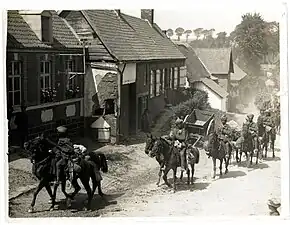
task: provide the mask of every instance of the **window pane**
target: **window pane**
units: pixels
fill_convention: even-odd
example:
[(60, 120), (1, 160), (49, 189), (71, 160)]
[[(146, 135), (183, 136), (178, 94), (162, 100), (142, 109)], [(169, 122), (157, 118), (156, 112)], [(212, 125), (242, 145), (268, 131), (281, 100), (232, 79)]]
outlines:
[(18, 62), (14, 62), (14, 75), (20, 75), (20, 63)]
[(18, 91), (19, 90), (20, 92), (20, 77), (14, 77), (14, 91)]
[(40, 65), (40, 71), (42, 75), (44, 72), (44, 62), (41, 62)]
[(49, 76), (45, 76), (45, 88), (49, 88), (50, 86), (50, 77)]
[(14, 105), (20, 105), (21, 99), (20, 95), (20, 91), (16, 91), (18, 92), (14, 92)]
[(8, 78), (8, 91), (12, 91), (13, 89), (13, 80), (12, 82), (13, 78)]
[(50, 73), (50, 62), (45, 62), (45, 73), (48, 74)]
[(13, 92), (8, 92), (8, 97), (7, 95), (8, 101), (8, 102), (12, 104), (13, 106)]
[(42, 75), (40, 78), (40, 88), (43, 89), (44, 88), (43, 83), (43, 81), (44, 79)]
[(8, 63), (7, 67), (7, 71), (9, 75), (12, 75), (12, 63)]

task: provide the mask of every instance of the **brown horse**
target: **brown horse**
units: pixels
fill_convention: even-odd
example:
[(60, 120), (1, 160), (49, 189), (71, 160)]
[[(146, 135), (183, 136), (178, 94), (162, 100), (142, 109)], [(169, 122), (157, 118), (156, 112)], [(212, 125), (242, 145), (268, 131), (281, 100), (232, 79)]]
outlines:
[(220, 167), (219, 165), (220, 172), (220, 176), (222, 176), (222, 165), (224, 161), (225, 163), (225, 174), (228, 173), (228, 168), (229, 162), (231, 155), (231, 150), (230, 148), (230, 152), (226, 152), (226, 148), (225, 147), (221, 142), (218, 137), (217, 133), (214, 131), (208, 135), (208, 139), (209, 140), (205, 141), (204, 146), (207, 151), (210, 152), (210, 156), (212, 157), (213, 165), (213, 178), (217, 177), (216, 176), (216, 160), (218, 159), (220, 162)]

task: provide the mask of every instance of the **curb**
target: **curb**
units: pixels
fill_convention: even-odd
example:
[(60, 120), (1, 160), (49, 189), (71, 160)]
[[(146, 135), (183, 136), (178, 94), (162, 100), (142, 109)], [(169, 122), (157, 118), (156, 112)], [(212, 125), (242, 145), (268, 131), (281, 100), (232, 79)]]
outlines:
[(21, 187), (20, 186), (19, 191), (12, 193), (9, 197), (9, 201), (13, 200), (19, 197), (32, 191), (36, 189), (38, 185), (39, 184), (35, 184), (33, 185), (29, 185), (25, 187)]

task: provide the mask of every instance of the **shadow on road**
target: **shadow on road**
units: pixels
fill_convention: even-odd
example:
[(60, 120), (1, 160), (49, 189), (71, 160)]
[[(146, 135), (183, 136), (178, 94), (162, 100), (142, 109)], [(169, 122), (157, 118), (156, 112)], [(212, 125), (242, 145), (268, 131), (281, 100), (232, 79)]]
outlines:
[(276, 158), (270, 157), (266, 158), (263, 158), (264, 161), (279, 161), (282, 159), (279, 157), (274, 157)]
[(245, 161), (240, 162), (242, 163), (235, 163), (237, 162), (232, 163), (233, 166), (244, 167), (242, 168), (257, 169), (264, 169), (269, 168), (268, 164), (264, 163), (260, 162), (262, 163), (258, 163), (256, 166), (255, 160), (254, 158), (253, 163), (253, 164), (248, 167), (247, 164), (247, 162)]
[(235, 178), (243, 176), (247, 175), (246, 174), (246, 173), (242, 171), (230, 171), (226, 174), (224, 174), (219, 178), (222, 179), (231, 178)]
[[(106, 207), (110, 205), (116, 205), (117, 203), (116, 199), (122, 196), (125, 193), (119, 193), (117, 194), (113, 194), (107, 195), (103, 198), (96, 194), (95, 195), (92, 201), (91, 206), (91, 211), (96, 211), (100, 209), (104, 209)], [(76, 212), (83, 211), (86, 202), (87, 196), (88, 195), (84, 193), (80, 193), (74, 198), (76, 199), (71, 202), (71, 206), (69, 210), (73, 211), (71, 212)], [(68, 210), (66, 206), (65, 201), (61, 201), (59, 204), (59, 209), (57, 210)]]
[[(194, 178), (194, 183), (188, 185), (187, 182), (187, 177), (184, 177), (182, 181), (178, 178), (176, 182), (176, 185), (177, 191), (181, 191), (190, 190), (190, 191), (203, 190), (207, 189), (207, 188), (210, 184), (211, 183), (205, 182), (195, 182), (196, 180), (196, 178)], [(168, 181), (171, 184), (173, 184), (173, 178), (169, 178)]]

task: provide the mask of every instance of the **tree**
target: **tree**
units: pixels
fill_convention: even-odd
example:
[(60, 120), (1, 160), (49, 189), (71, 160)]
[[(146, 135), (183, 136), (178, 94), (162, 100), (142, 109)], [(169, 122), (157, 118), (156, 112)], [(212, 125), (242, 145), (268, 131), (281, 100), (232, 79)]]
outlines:
[(188, 44), (188, 38), (192, 33), (192, 31), (191, 30), (188, 30), (184, 31), (184, 34), (186, 34), (186, 41)]
[(257, 76), (257, 75), (261, 74), (260, 65), (261, 61), (266, 53), (268, 49), (266, 39), (266, 34), (265, 29), (266, 31), (267, 24), (264, 20), (261, 15), (257, 13), (252, 14), (248, 13), (244, 15), (243, 14), (241, 23), (237, 26), (232, 34), (233, 44), (239, 53), (237, 58), (243, 63), (242, 69), (245, 68), (246, 72), (253, 77)]
[(179, 27), (177, 28), (176, 28), (175, 32), (178, 38), (178, 41), (180, 41), (180, 37), (183, 35), (184, 31), (184, 29), (180, 27)]
[(174, 35), (173, 30), (171, 28), (166, 31), (166, 35), (170, 38)]
[(194, 30), (193, 30), (195, 37), (196, 35), (196, 40), (200, 40), (199, 39), (202, 34), (203, 28), (198, 28)]
[(207, 37), (208, 36), (212, 37), (214, 32), (215, 32), (215, 29), (213, 28), (209, 30), (208, 31)]
[(225, 32), (221, 32), (217, 33), (217, 38), (216, 36), (215, 44), (217, 48), (222, 48), (227, 46), (227, 33)]
[(201, 33), (203, 36), (203, 40), (205, 40), (208, 35), (209, 31), (210, 30), (205, 29), (204, 30), (203, 29)]

